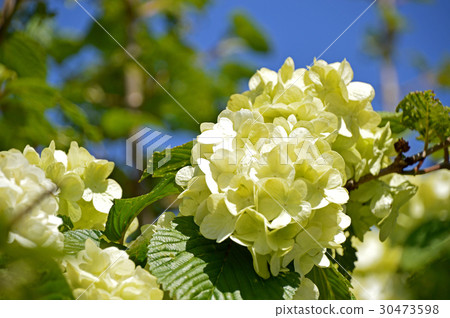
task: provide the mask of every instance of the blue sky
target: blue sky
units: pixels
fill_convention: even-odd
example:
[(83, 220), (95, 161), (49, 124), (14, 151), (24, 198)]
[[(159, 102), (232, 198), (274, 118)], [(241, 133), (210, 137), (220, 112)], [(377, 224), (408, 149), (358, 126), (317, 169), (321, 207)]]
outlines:
[[(258, 0), (216, 0), (203, 13), (191, 13), (190, 18), (192, 25), (187, 38), (192, 45), (204, 51), (213, 47), (228, 28), (230, 15), (237, 10), (244, 10), (259, 24), (268, 36), (272, 44), (273, 52), (267, 55), (253, 54), (240, 54), (240, 58), (251, 61), (255, 68), (264, 67), (276, 69), (281, 65), (286, 57), (291, 56), (299, 67), (303, 67), (311, 63), (313, 58), (319, 56), (372, 2), (367, 0), (280, 0), (276, 1)], [(401, 35), (395, 60), (398, 70), (400, 83), (407, 91), (432, 88), (417, 80), (418, 70), (411, 66), (415, 54), (422, 54), (435, 69), (445, 54), (450, 54), (450, 21), (447, 16), (450, 12), (450, 0), (433, 0), (428, 4), (400, 1), (399, 10), (407, 18), (408, 24), (405, 32)], [(351, 63), (355, 71), (355, 79), (371, 83), (377, 91), (379, 87), (379, 63), (363, 53), (363, 37), (368, 27), (377, 25), (376, 8), (373, 6), (329, 48), (322, 58), (330, 62), (339, 61), (345, 58)], [(57, 23), (63, 29), (76, 32), (87, 28), (93, 21), (71, 0), (51, 0), (52, 6), (57, 9)], [(85, 7), (95, 15), (98, 10), (92, 1), (80, 0)], [(450, 95), (444, 91), (438, 91), (443, 101), (449, 104)], [(374, 108), (379, 109), (380, 100), (375, 98)]]
[[(243, 10), (257, 22), (268, 36), (274, 51), (269, 54), (242, 54), (237, 57), (251, 62), (256, 68), (265, 67), (276, 69), (280, 67), (286, 57), (291, 56), (299, 68), (310, 64), (314, 57), (319, 56), (372, 2), (368, 0), (280, 0), (276, 1), (260, 0), (216, 0), (203, 12), (190, 14), (191, 29), (187, 35), (187, 41), (202, 51), (206, 51), (214, 46), (220, 38), (228, 29), (231, 14), (237, 10)], [(412, 90), (434, 89), (444, 104), (450, 105), (450, 92), (437, 89), (429, 83), (418, 80), (419, 71), (412, 66), (412, 59), (418, 54), (423, 55), (432, 68), (437, 68), (445, 54), (450, 55), (450, 21), (447, 17), (450, 13), (450, 0), (434, 0), (427, 4), (416, 1), (398, 1), (400, 12), (406, 17), (408, 24), (405, 31), (400, 37), (395, 62), (403, 95)], [(373, 85), (377, 93), (380, 91), (379, 62), (367, 56), (363, 51), (363, 38), (369, 26), (377, 26), (376, 9), (374, 5), (366, 11), (321, 57), (329, 62), (340, 61), (345, 58), (351, 63), (355, 73), (355, 80), (367, 82)], [(93, 21), (71, 0), (50, 0), (51, 6), (57, 10), (57, 23), (61, 29), (71, 32), (78, 32), (88, 27)], [(94, 16), (98, 11), (94, 1), (79, 0)], [(175, 136), (173, 143), (177, 144), (189, 139), (192, 135), (182, 133)], [(377, 111), (381, 109), (381, 101), (379, 93), (372, 104)], [(54, 72), (51, 76), (52, 80), (57, 82), (58, 73)]]

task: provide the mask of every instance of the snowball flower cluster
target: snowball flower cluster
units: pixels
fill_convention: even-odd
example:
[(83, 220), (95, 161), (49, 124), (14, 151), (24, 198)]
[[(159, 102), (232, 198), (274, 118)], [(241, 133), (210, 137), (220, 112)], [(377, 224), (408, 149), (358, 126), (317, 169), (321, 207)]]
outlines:
[(293, 262), (296, 270), (304, 277), (314, 265), (327, 267), (330, 263), (325, 253), (326, 249), (337, 249), (345, 240), (344, 230), (350, 225), (350, 219), (343, 211), (343, 205), (350, 199), (344, 186), (348, 178), (356, 178), (368, 172), (377, 173), (386, 161), (385, 156), (392, 146), (389, 126), (378, 128), (380, 117), (372, 110), (371, 101), (375, 95), (373, 89), (368, 83), (352, 82), (353, 72), (348, 62), (328, 64), (320, 59), (309, 69), (295, 69), (293, 60), (289, 57), (278, 72), (262, 68), (249, 81), (249, 91), (231, 96), (226, 108), (218, 117), (217, 123), (204, 123), (192, 151), (191, 166), (181, 169), (176, 176), (177, 183), (186, 188), (180, 195), (180, 214), (194, 216), (194, 221), (199, 224), (201, 233), (207, 238), (221, 242), (228, 238), (248, 248), (253, 257), (255, 270), (261, 276), (277, 275)]
[(12, 150), (0, 152), (0, 214), (3, 220), (7, 222), (12, 222), (12, 228), (8, 236), (9, 243), (17, 243), (22, 246), (31, 248), (36, 247), (44, 247), (61, 250), (63, 246), (63, 235), (59, 232), (58, 227), (62, 222), (60, 218), (55, 215), (58, 210), (58, 204), (52, 193), (56, 189), (56, 185), (52, 181), (45, 177), (45, 173), (40, 169), (30, 164), (20, 151), (13, 149)]
[(120, 300), (118, 299), (132, 300), (136, 299), (147, 300), (161, 300), (163, 297), (163, 292), (159, 287), (156, 278), (147, 271), (134, 264), (128, 257), (126, 252), (122, 251), (115, 247), (110, 247), (102, 250), (92, 241), (89, 238), (85, 243), (85, 249), (81, 251), (75, 256), (69, 256), (64, 259), (63, 264), (66, 270), (65, 275), (73, 291), (74, 297), (78, 299), (93, 299), (100, 300), (113, 299)]
[(27, 146), (24, 150), (24, 155), (30, 163), (42, 169), (47, 177), (53, 181), (58, 187), (57, 197), (59, 202), (59, 207), (58, 214), (69, 216), (75, 228), (86, 228), (103, 230), (109, 211), (113, 204), (113, 199), (121, 198), (122, 194), (122, 190), (119, 184), (114, 180), (108, 178), (114, 168), (114, 163), (106, 160), (100, 160), (93, 157), (84, 147), (79, 147), (76, 142), (72, 142), (69, 150), (67, 154), (60, 150), (56, 150), (53, 140), (48, 148), (43, 149), (40, 156), (32, 147)]

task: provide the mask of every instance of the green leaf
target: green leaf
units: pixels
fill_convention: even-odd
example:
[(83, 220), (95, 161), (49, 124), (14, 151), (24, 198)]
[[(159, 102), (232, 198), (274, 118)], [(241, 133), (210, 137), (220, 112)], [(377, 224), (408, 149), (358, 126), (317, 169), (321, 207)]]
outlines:
[(24, 33), (16, 32), (0, 46), (0, 63), (13, 70), (16, 71), (19, 77), (29, 77), (38, 78), (45, 81), (47, 75), (46, 56), (45, 52), (39, 43)]
[(446, 255), (450, 255), (450, 221), (444, 221), (436, 219), (433, 219), (423, 224), (422, 224), (411, 233), (405, 242), (401, 263), (401, 268), (408, 271), (421, 269), (436, 260), (442, 258)]
[(62, 219), (63, 223), (58, 227), (59, 231), (64, 233), (64, 232), (72, 230), (74, 226), (69, 216), (65, 215), (58, 215), (58, 217), (60, 217)]
[(174, 181), (175, 175), (171, 173), (162, 178), (152, 190), (147, 194), (138, 197), (123, 199), (118, 199), (114, 200), (114, 204), (109, 213), (105, 229), (105, 236), (112, 241), (121, 241), (133, 219), (138, 216), (143, 209), (156, 201), (167, 196), (180, 193), (180, 189), (176, 186)]
[(408, 94), (399, 104), (396, 110), (397, 112), (402, 111), (402, 124), (408, 128), (419, 132), (421, 139), (431, 142), (439, 142), (450, 136), (450, 108), (442, 104), (439, 99), (435, 98), (435, 94), (431, 91), (425, 91), (421, 92), (413, 92)]
[(353, 234), (350, 228), (350, 234), (342, 245), (343, 254), (336, 253), (335, 258), (336, 263), (339, 265), (338, 270), (348, 281), (351, 281), (351, 275), (355, 267), (355, 263), (358, 259), (356, 254), (357, 250), (352, 243), (352, 238)]
[(61, 272), (60, 266), (53, 259), (54, 254), (44, 249), (37, 248), (31, 249), (23, 248), (19, 246), (10, 246), (0, 253), (0, 299), (16, 299), (39, 300), (62, 299), (73, 299), (72, 292), (65, 278)]
[(248, 46), (252, 49), (259, 52), (269, 52), (270, 48), (269, 44), (266, 39), (263, 32), (259, 28), (248, 16), (242, 13), (235, 13), (232, 18), (233, 30), (236, 34), (238, 36), (243, 39)]
[(450, 56), (446, 55), (444, 58), (444, 62), (443, 60), (438, 68), (437, 81), (441, 86), (448, 88), (450, 88)]
[(247, 249), (229, 240), (219, 244), (202, 236), (198, 227), (191, 217), (177, 217), (172, 222), (173, 228), (161, 228), (154, 233), (149, 245), (148, 262), (150, 272), (157, 277), (164, 290), (168, 291), (170, 296), (175, 299), (292, 299), (299, 284), (299, 275), (294, 272), (281, 273), (276, 277), (271, 277), (265, 280), (257, 275), (253, 268), (252, 258)]
[(145, 267), (147, 260), (148, 247), (151, 238), (154, 233), (154, 229), (149, 229), (140, 235), (130, 246), (127, 250), (129, 257), (136, 265), (140, 265), (141, 267)]
[(397, 113), (382, 111), (378, 112), (378, 113), (381, 117), (381, 121), (379, 125), (379, 127), (385, 127), (388, 121), (390, 123), (390, 127), (392, 132), (396, 134), (401, 134), (408, 128), (404, 126), (402, 122), (402, 115), (401, 113)]
[(145, 112), (139, 112), (121, 108), (117, 108), (109, 110), (103, 115), (101, 120), (101, 124), (104, 130), (106, 135), (111, 138), (121, 138), (119, 137), (130, 135), (130, 133), (134, 128), (150, 124), (160, 124), (160, 120), (153, 115), (149, 114)]
[(128, 246), (127, 252), (130, 259), (134, 261), (136, 265), (139, 265), (144, 268), (146, 266), (147, 262), (148, 246), (152, 237), (156, 230), (163, 227), (167, 228), (171, 228), (171, 221), (175, 218), (175, 214), (172, 212), (165, 212), (159, 216), (157, 222), (152, 224), (147, 224), (141, 227), (140, 231), (141, 231), (140, 235)]
[(101, 135), (99, 131), (98, 127), (91, 125), (87, 116), (79, 106), (62, 97), (58, 100), (63, 114), (68, 120), (79, 128), (90, 140), (97, 141), (101, 140)]
[(170, 160), (160, 167), (157, 167), (158, 163), (165, 157), (165, 152), (154, 152), (152, 158), (148, 164), (153, 164), (153, 174), (151, 174), (146, 171), (145, 170), (140, 180), (141, 181), (151, 175), (154, 177), (164, 177), (168, 173), (174, 173), (185, 166), (190, 164), (191, 153), (193, 145), (193, 140), (182, 145), (175, 147), (170, 150), (171, 156)]
[(365, 205), (358, 202), (349, 201), (346, 206), (346, 212), (350, 217), (352, 221), (351, 227), (354, 232), (356, 237), (361, 241), (363, 241), (364, 235), (367, 231), (369, 231), (371, 227), (377, 223), (377, 217), (373, 215), (368, 205)]
[(86, 230), (77, 230), (64, 232), (64, 253), (67, 254), (74, 255), (85, 248), (85, 240), (90, 239), (100, 247), (100, 238), (102, 235), (101, 231), (95, 230), (90, 230), (84, 229)]
[(389, 214), (382, 219), (379, 223), (380, 232), (379, 237), (381, 241), (385, 241), (395, 227), (396, 223), (399, 213), (399, 209), (414, 196), (417, 191), (417, 187), (409, 182), (406, 181), (397, 186), (386, 186), (385, 188), (386, 190), (373, 198), (372, 200), (381, 200), (385, 194), (390, 194), (393, 200), (388, 209)]
[(65, 34), (64, 36), (53, 36), (52, 40), (48, 49), (48, 52), (53, 58), (57, 63), (63, 63), (65, 60), (78, 53), (82, 47), (83, 42), (69, 34)]
[(40, 79), (32, 78), (19, 78), (6, 83), (4, 92), (4, 96), (2, 99), (2, 103), (10, 103), (19, 104), (23, 108), (30, 111), (38, 111), (43, 112), (47, 109), (55, 106), (58, 100), (58, 94), (56, 90), (49, 86), (45, 82)]
[(331, 266), (327, 268), (320, 268), (315, 266), (306, 276), (314, 282), (318, 288), (320, 293), (319, 300), (349, 300), (354, 299), (354, 297), (350, 290), (352, 287), (350, 283), (335, 267)]

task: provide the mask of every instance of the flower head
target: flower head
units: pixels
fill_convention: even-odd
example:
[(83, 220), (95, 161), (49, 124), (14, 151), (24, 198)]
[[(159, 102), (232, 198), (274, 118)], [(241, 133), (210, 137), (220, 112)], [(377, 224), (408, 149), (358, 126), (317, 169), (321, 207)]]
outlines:
[(8, 238), (10, 243), (16, 242), (21, 245), (27, 247), (47, 247), (59, 250), (63, 247), (63, 235), (59, 232), (58, 227), (63, 222), (55, 215), (58, 210), (58, 204), (53, 194), (57, 187), (50, 179), (46, 178), (45, 173), (37, 167), (29, 163), (22, 153), (17, 150), (13, 149), (12, 150), (0, 152), (0, 213), (4, 216), (7, 221), (14, 222)]
[(293, 60), (288, 58), (278, 72), (262, 68), (250, 79), (248, 92), (232, 95), (225, 110), (219, 115), (217, 123), (204, 123), (192, 151), (191, 166), (178, 171), (176, 180), (185, 190), (181, 195), (180, 213), (184, 215), (193, 215), (204, 237), (220, 242), (228, 238), (248, 248), (253, 257), (255, 269), (260, 276), (267, 277), (286, 270), (289, 263), (293, 262), (295, 268), (303, 277), (315, 266), (329, 266), (329, 261), (325, 253), (326, 249), (338, 248), (345, 239), (344, 231), (350, 224), (350, 218), (343, 213), (343, 206), (350, 198), (344, 186), (347, 180), (369, 172), (376, 173), (386, 164), (386, 156), (392, 149), (392, 140), (389, 127), (377, 128), (381, 118), (372, 110), (371, 101), (375, 95), (373, 89), (368, 83), (352, 82), (353, 72), (348, 61), (330, 64), (318, 59), (310, 69), (295, 69)]
[(107, 218), (107, 215), (113, 203), (112, 200), (122, 197), (122, 190), (119, 184), (114, 180), (108, 178), (114, 167), (114, 163), (104, 160), (95, 159), (85, 148), (79, 147), (76, 142), (72, 142), (69, 150), (67, 154), (60, 150), (56, 150), (53, 140), (49, 147), (44, 149), (40, 156), (32, 147), (28, 146), (24, 149), (24, 154), (30, 163), (35, 165), (45, 171), (46, 177), (50, 179), (58, 186), (59, 214), (65, 215), (69, 216), (75, 228), (84, 228), (103, 229)]
[(81, 251), (75, 256), (69, 256), (64, 259), (63, 264), (66, 270), (65, 275), (73, 291), (75, 298), (86, 299), (121, 299), (130, 300), (134, 299), (153, 300), (161, 300), (163, 297), (163, 292), (157, 283), (156, 278), (147, 271), (138, 266), (138, 267), (129, 259), (126, 252), (122, 251), (115, 247), (110, 247), (103, 250), (97, 246), (94, 242), (89, 239), (85, 241), (85, 249)]

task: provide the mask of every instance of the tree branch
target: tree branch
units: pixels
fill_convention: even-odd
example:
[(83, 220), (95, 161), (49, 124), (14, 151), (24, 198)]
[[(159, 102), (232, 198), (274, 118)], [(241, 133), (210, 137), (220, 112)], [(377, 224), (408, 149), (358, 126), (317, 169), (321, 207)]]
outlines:
[(14, 14), (17, 10), (22, 0), (6, 0), (4, 1), (2, 10), (0, 14), (0, 42), (1, 42), (6, 34), (8, 28)]
[(429, 155), (442, 149), (448, 149), (448, 146), (450, 146), (450, 136), (443, 142), (425, 150), (412, 156), (404, 158), (401, 153), (397, 156), (392, 164), (385, 168), (381, 169), (377, 175), (367, 174), (363, 176), (357, 181), (353, 179), (348, 180), (345, 186), (348, 191), (354, 190), (364, 183), (377, 179), (381, 177), (392, 173), (396, 173), (404, 175), (418, 175), (441, 169), (450, 169), (450, 165), (448, 162), (444, 162), (425, 169), (420, 170), (416, 170), (406, 171), (404, 169), (415, 164), (424, 160)]

